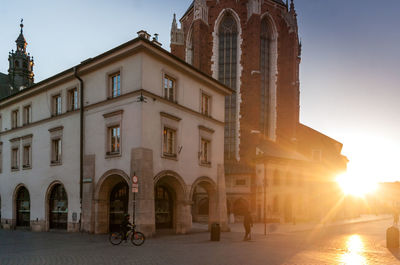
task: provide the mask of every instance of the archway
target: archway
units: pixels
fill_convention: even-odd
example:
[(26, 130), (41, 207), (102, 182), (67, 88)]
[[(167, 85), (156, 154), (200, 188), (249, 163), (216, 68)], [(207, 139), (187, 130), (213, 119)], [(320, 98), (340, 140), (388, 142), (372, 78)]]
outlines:
[(30, 225), (30, 196), (28, 190), (24, 187), (23, 186), (18, 189), (16, 196), (16, 226), (19, 227), (29, 227)]
[(63, 185), (59, 183), (52, 186), (48, 202), (49, 204), (48, 210), (49, 210), (48, 216), (49, 218), (49, 229), (56, 229), (67, 230), (68, 226), (68, 201), (67, 194)]
[(159, 173), (155, 178), (155, 194), (155, 224), (157, 230), (164, 229), (172, 229), (177, 233), (186, 233), (190, 227), (190, 206), (186, 196), (185, 184), (182, 178), (177, 174), (170, 171)]
[(115, 185), (111, 191), (109, 205), (109, 231), (119, 231), (121, 225), (124, 218), (124, 215), (128, 213), (129, 188), (126, 182), (120, 182)]
[(103, 175), (98, 182), (95, 195), (95, 233), (107, 233), (110, 231), (119, 230), (120, 223), (121, 224), (125, 214), (130, 213), (131, 204), (129, 202), (131, 201), (129, 189), (129, 178), (123, 171), (117, 170), (110, 170)]
[(200, 223), (206, 223), (210, 225), (213, 222), (218, 222), (217, 209), (217, 196), (216, 186), (215, 182), (211, 179), (207, 177), (200, 177), (193, 183), (191, 192), (190, 197), (193, 203), (192, 206), (192, 212), (193, 222)]
[(163, 185), (157, 185), (155, 188), (155, 213), (156, 229), (164, 229), (173, 228), (174, 214), (174, 199), (172, 191), (167, 187)]

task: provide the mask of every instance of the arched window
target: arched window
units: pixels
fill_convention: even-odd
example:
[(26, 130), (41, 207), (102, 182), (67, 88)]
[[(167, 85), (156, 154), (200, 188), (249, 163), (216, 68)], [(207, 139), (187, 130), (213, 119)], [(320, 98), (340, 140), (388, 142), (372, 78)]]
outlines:
[(191, 28), (188, 35), (186, 46), (186, 62), (192, 65), (193, 65), (193, 57), (194, 53), (193, 46), (193, 27), (191, 27)]
[(277, 170), (274, 171), (273, 180), (273, 185), (278, 186), (280, 185), (280, 180), (279, 171)]
[(260, 63), (261, 80), (260, 109), (260, 130), (264, 135), (268, 135), (268, 129), (270, 118), (269, 108), (270, 108), (270, 91), (271, 53), (270, 55), (271, 47), (271, 30), (270, 25), (267, 19), (268, 18), (264, 18), (261, 23)]
[[(218, 80), (234, 90), (236, 90), (237, 78), (237, 48), (238, 30), (236, 22), (231, 13), (227, 13), (222, 20), (219, 26), (218, 53)], [(225, 98), (225, 159), (233, 159), (235, 156), (236, 134), (236, 95), (234, 94)]]

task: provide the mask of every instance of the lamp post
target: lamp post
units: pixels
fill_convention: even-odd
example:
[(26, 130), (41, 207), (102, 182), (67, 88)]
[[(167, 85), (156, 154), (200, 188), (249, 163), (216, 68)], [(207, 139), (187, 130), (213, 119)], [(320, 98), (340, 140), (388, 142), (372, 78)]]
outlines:
[(265, 163), (264, 165), (264, 177), (263, 181), (264, 195), (264, 209), (263, 213), (264, 225), (264, 233), (265, 237), (267, 235), (266, 230), (266, 213), (267, 209), (266, 198), (266, 193), (267, 183), (266, 172)]

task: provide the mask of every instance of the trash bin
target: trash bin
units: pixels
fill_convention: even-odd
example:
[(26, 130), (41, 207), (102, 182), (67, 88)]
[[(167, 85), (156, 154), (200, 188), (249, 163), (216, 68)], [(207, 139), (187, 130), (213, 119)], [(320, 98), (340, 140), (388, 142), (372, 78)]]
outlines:
[(213, 223), (211, 226), (211, 241), (220, 241), (220, 225), (217, 223)]
[(386, 232), (386, 238), (387, 248), (399, 248), (399, 229), (393, 226), (389, 228), (388, 228)]

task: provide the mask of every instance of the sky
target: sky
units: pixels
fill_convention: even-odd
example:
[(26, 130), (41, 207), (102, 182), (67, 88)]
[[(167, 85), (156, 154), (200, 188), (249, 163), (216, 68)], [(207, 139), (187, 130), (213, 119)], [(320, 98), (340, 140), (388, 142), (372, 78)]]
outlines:
[[(400, 181), (400, 172), (397, 166), (400, 158), (400, 91), (399, 87), (400, 81), (400, 29), (400, 1), (396, 0), (379, 1), (375, 0), (294, 0), (298, 16), (299, 34), (303, 44), (302, 61), (300, 67), (301, 96), (300, 101), (300, 118), (301, 122), (343, 143), (343, 154), (349, 158), (348, 173), (361, 179), (375, 179), (381, 181)], [(8, 52), (15, 48), (15, 41), (18, 36), (20, 19), (24, 18), (24, 35), (28, 43), (27, 49), (35, 59), (35, 83), (80, 63), (86, 59), (102, 53), (136, 37), (139, 30), (144, 29), (153, 34), (158, 32), (160, 41), (165, 49), (169, 50), (169, 34), (173, 15), (182, 16), (190, 4), (192, 0), (154, 0), (150, 1), (136, 0), (18, 0), (0, 0), (0, 72), (7, 73), (8, 67)]]

